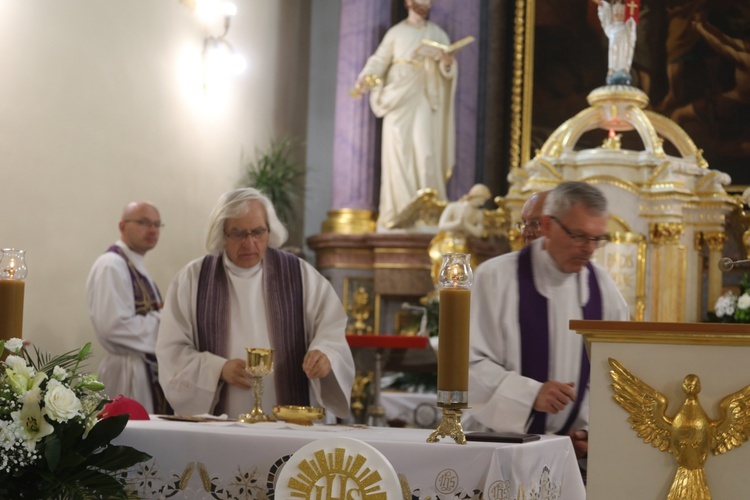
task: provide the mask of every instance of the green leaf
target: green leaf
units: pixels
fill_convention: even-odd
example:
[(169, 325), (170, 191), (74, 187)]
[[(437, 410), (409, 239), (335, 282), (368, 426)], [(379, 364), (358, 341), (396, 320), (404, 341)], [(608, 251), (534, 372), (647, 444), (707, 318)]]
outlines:
[(59, 464), (61, 455), (61, 441), (56, 437), (45, 443), (44, 452), (44, 456), (48, 466), (49, 470), (54, 472), (57, 468)]
[(77, 359), (78, 361), (82, 361), (88, 358), (91, 348), (91, 342), (88, 342), (82, 347), (78, 353)]
[(151, 455), (147, 454), (129, 446), (117, 445), (110, 445), (100, 452), (93, 455), (87, 460), (87, 465), (95, 467), (102, 470), (106, 470), (114, 472), (129, 468), (139, 463), (152, 459)]
[(254, 187), (265, 194), (271, 201), (278, 215), (282, 222), (289, 222), (296, 202), (303, 190), (300, 180), (305, 175), (305, 167), (293, 159), (292, 154), (294, 149), (302, 144), (299, 140), (287, 138), (279, 142), (271, 141), (267, 151), (260, 153), (256, 153), (256, 159), (246, 165), (244, 176), (237, 185)]
[(108, 443), (121, 434), (127, 423), (130, 416), (126, 414), (114, 416), (105, 418), (99, 421), (90, 431), (87, 437), (83, 441), (82, 449), (87, 450), (89, 453)]

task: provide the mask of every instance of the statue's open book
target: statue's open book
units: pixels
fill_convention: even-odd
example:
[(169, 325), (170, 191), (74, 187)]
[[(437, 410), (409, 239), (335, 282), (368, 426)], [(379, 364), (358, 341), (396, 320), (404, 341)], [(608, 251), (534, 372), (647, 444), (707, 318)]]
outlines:
[(468, 36), (448, 45), (443, 44), (427, 39), (423, 39), (419, 47), (415, 50), (415, 54), (431, 58), (434, 58), (443, 53), (451, 54), (456, 52), (473, 42), (475, 37), (471, 36)]

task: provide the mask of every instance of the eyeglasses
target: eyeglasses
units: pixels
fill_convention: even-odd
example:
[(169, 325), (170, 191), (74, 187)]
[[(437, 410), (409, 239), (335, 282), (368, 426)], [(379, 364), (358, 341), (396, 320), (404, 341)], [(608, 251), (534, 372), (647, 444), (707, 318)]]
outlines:
[(518, 231), (522, 232), (527, 229), (536, 232), (540, 231), (541, 225), (539, 219), (534, 219), (527, 222), (521, 221), (515, 223), (514, 226)]
[(165, 226), (159, 221), (151, 221), (147, 219), (139, 219), (137, 220), (123, 220), (123, 222), (128, 223), (134, 223), (144, 228), (153, 228), (159, 230)]
[(563, 230), (577, 245), (583, 246), (593, 242), (596, 247), (601, 247), (611, 240), (609, 234), (594, 237), (581, 234), (576, 234), (572, 232), (555, 216), (550, 216)]
[(234, 230), (227, 233), (225, 231), (225, 236), (231, 241), (235, 243), (240, 243), (244, 241), (249, 237), (253, 240), (257, 241), (261, 240), (269, 234), (269, 229), (264, 227), (259, 227), (249, 231), (244, 231)]

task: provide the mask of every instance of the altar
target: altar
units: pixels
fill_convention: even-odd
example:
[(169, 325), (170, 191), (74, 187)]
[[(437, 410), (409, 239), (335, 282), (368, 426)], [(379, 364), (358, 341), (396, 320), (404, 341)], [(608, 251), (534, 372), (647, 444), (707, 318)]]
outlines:
[(585, 498), (585, 491), (570, 438), (557, 436), (544, 436), (538, 441), (521, 444), (474, 442), (459, 446), (450, 440), (427, 444), (430, 429), (401, 429), (347, 425), (314, 425), (308, 427), (280, 422), (247, 425), (234, 422), (189, 422), (167, 421), (153, 415), (149, 421), (130, 421), (115, 443), (132, 446), (151, 455), (153, 459), (135, 467), (129, 474), (139, 498), (271, 498), (275, 481), (284, 465), (297, 450), (309, 443), (323, 438), (346, 437), (364, 441), (379, 450), (388, 460), (399, 475), (403, 488), (411, 493), (411, 498), (502, 499), (528, 498), (580, 500)]

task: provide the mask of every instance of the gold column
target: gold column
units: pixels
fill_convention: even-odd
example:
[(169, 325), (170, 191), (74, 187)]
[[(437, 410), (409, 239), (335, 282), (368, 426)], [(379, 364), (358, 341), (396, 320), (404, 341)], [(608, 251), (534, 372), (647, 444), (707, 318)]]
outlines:
[(684, 245), (679, 244), (680, 239), (684, 232), (684, 224), (675, 222), (651, 223), (649, 227), (652, 257), (650, 297), (651, 309), (651, 321), (668, 322), (685, 322), (685, 310), (687, 263), (687, 251)]
[(728, 239), (727, 234), (722, 231), (710, 231), (703, 233), (703, 237), (709, 248), (708, 269), (708, 311), (713, 312), (717, 300), (721, 294), (723, 285), (722, 273), (718, 266), (718, 263), (722, 256), (724, 245)]

